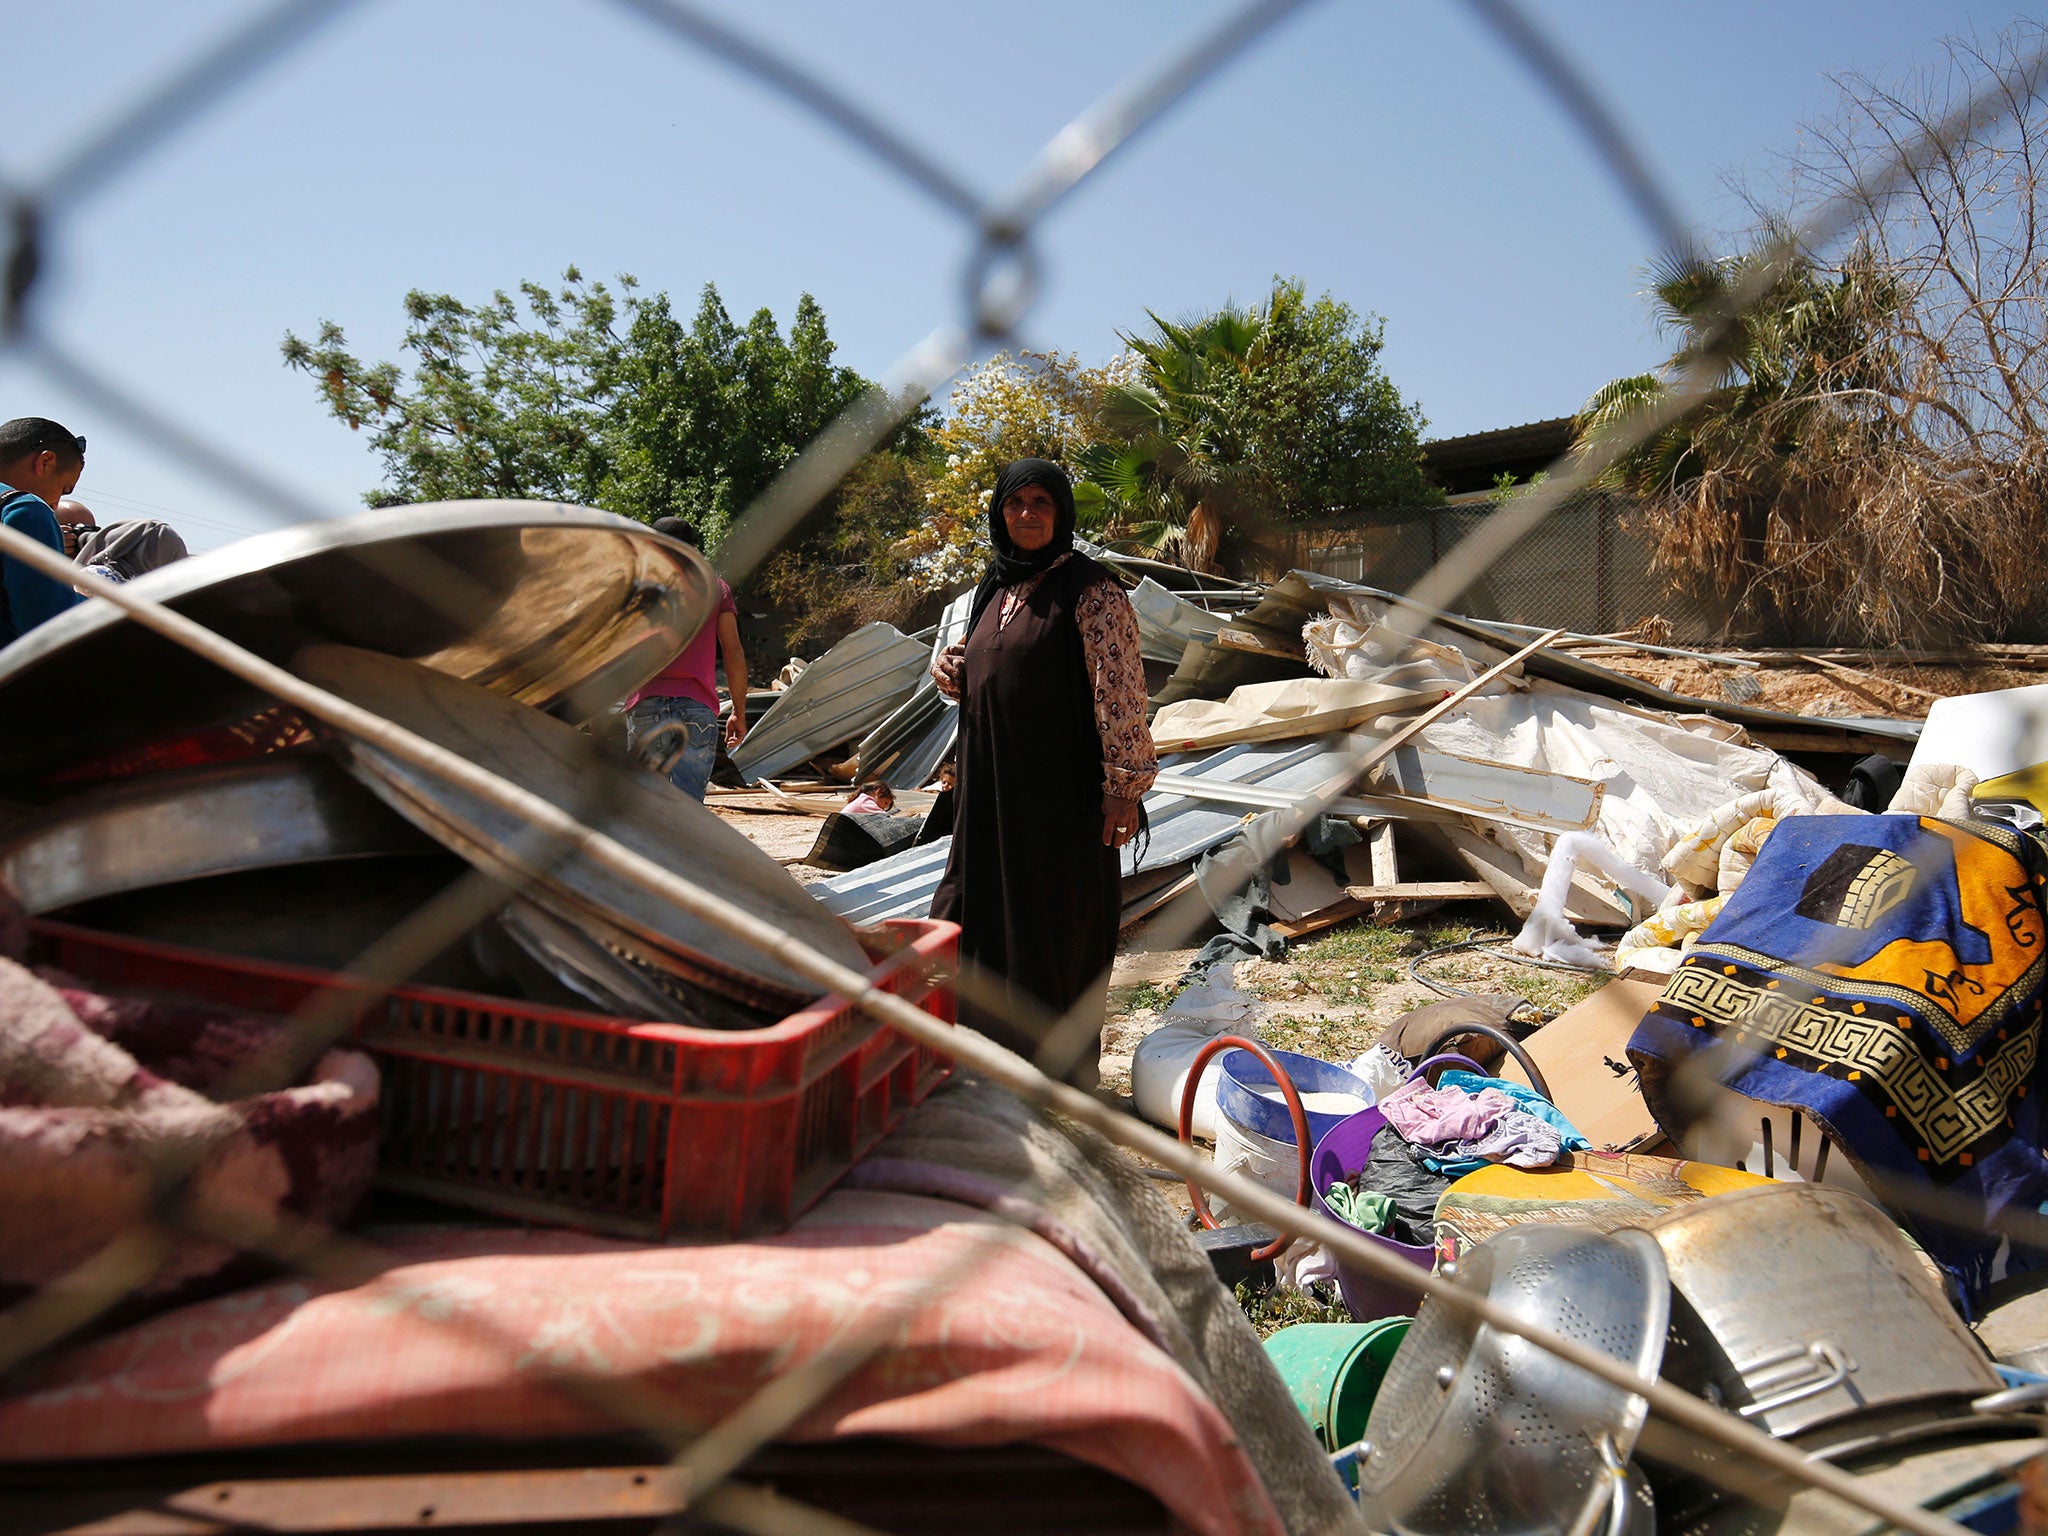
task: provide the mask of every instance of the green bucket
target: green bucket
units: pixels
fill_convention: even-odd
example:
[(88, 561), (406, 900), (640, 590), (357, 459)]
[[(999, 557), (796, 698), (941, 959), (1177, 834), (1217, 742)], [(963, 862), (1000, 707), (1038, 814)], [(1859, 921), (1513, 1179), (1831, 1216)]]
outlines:
[(1326, 1451), (1337, 1452), (1352, 1446), (1364, 1436), (1371, 1409), (1388, 1365), (1413, 1320), (1407, 1317), (1390, 1317), (1371, 1322), (1341, 1324), (1299, 1323), (1280, 1330), (1263, 1341), (1267, 1353), (1287, 1385), (1290, 1393)]

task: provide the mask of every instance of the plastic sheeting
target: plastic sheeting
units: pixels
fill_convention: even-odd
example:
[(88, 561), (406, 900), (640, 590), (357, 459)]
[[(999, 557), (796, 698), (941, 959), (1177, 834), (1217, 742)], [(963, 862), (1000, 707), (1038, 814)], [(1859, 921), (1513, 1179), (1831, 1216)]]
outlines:
[[(1606, 787), (1592, 831), (1625, 863), (1645, 873), (1658, 871), (1679, 841), (1709, 814), (1744, 793), (1775, 789), (1786, 803), (1817, 804), (1828, 797), (1816, 780), (1774, 752), (1749, 745), (1739, 726), (1702, 715), (1663, 714), (1615, 702), (1537, 678), (1503, 676), (1424, 729), (1416, 739), (1434, 751), (1598, 782)], [(1460, 686), (1503, 656), (1441, 625), (1419, 623), (1421, 645), (1380, 623), (1381, 606), (1367, 598), (1333, 595), (1330, 617), (1307, 625), (1308, 654), (1319, 669), (1363, 681), (1398, 681), (1403, 687)], [(1549, 841), (1538, 832), (1495, 824), (1482, 834), (1517, 857), (1535, 885), (1549, 862)]]

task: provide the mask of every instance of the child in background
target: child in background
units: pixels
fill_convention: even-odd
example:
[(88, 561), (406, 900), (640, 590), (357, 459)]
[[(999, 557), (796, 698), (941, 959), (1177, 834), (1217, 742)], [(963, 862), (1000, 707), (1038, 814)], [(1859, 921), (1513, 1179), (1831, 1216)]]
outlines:
[(862, 783), (857, 794), (843, 809), (843, 814), (855, 815), (859, 814), (886, 815), (893, 813), (895, 797), (890, 785), (877, 778), (871, 778)]

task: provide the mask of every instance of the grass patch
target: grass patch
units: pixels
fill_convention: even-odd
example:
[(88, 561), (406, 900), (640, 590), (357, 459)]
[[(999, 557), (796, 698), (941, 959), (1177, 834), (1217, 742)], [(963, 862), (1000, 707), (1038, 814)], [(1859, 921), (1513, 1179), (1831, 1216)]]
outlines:
[(1408, 962), (1415, 956), (1440, 945), (1464, 939), (1474, 931), (1470, 924), (1427, 919), (1411, 925), (1380, 925), (1364, 917), (1303, 940), (1289, 949), (1288, 961), (1296, 978), (1332, 1002), (1368, 1003), (1374, 987), (1406, 980)]
[(1176, 987), (1147, 982), (1129, 987), (1111, 989), (1108, 999), (1108, 1011), (1111, 1017), (1146, 1011), (1165, 1011), (1178, 993)]

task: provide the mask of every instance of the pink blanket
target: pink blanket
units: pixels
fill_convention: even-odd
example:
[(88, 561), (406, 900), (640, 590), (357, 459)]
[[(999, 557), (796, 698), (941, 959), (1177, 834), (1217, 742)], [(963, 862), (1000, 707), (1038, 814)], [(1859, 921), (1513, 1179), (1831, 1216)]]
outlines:
[(790, 1440), (885, 1434), (956, 1446), (1033, 1442), (1059, 1449), (1152, 1490), (1190, 1533), (1282, 1533), (1279, 1517), (1223, 1413), (1059, 1251), (1028, 1231), (942, 1200), (845, 1190), (831, 1195), (782, 1237), (705, 1247), (649, 1247), (555, 1231), (408, 1229), (381, 1239), (400, 1262), (372, 1285), (324, 1291), (303, 1280), (282, 1281), (174, 1311), (67, 1353), (22, 1394), (0, 1401), (0, 1461), (129, 1456), (284, 1443), (461, 1433), (534, 1438), (602, 1431), (614, 1421), (550, 1379), (567, 1367), (630, 1380), (679, 1425), (702, 1428), (733, 1409), (769, 1379), (945, 1273), (968, 1246), (997, 1235), (1001, 1254), (903, 1324), (894, 1345), (797, 1423)]

